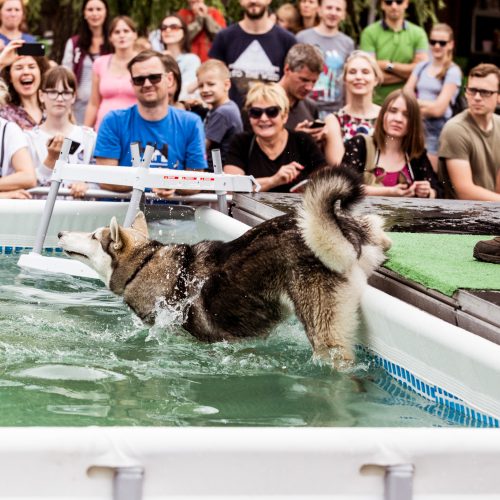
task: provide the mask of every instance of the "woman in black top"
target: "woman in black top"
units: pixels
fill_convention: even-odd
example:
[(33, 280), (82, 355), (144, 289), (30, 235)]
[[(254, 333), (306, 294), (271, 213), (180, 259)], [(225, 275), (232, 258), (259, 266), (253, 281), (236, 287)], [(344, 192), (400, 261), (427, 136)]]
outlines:
[(288, 117), (289, 105), (287, 96), (283, 88), (277, 84), (270, 84), (258, 83), (249, 90), (245, 106), (248, 112), (252, 132), (245, 132), (234, 136), (227, 154), (224, 172), (230, 174), (253, 175), (261, 186), (261, 191), (289, 192), (290, 188), (308, 177), (316, 168), (325, 166), (326, 162), (323, 155), (313, 139), (306, 133), (287, 130), (285, 126)]

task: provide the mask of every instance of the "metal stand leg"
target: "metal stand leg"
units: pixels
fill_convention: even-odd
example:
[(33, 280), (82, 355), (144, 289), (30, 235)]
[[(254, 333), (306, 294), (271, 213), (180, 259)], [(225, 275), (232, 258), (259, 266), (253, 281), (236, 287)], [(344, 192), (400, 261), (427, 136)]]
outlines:
[(384, 496), (384, 500), (412, 500), (413, 497), (412, 492), (414, 468), (412, 464), (399, 464), (397, 465), (387, 466), (386, 469), (384, 481), (385, 491)]
[(121, 467), (116, 469), (113, 481), (113, 500), (141, 500), (142, 496), (143, 478), (144, 472), (141, 467)]
[[(226, 215), (228, 214), (227, 201), (227, 191), (216, 191), (217, 198), (218, 202), (218, 210), (222, 213)], [(222, 174), (223, 170), (221, 156), (219, 149), (212, 149), (212, 158), (214, 169), (214, 173), (218, 174)]]

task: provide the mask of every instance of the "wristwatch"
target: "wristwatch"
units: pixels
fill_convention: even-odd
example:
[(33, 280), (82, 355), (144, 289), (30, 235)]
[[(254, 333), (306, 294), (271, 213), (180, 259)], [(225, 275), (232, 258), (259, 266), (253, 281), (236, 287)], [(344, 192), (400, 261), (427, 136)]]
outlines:
[(389, 73), (392, 73), (394, 69), (394, 65), (391, 61), (389, 62), (388, 63), (385, 68), (385, 71)]

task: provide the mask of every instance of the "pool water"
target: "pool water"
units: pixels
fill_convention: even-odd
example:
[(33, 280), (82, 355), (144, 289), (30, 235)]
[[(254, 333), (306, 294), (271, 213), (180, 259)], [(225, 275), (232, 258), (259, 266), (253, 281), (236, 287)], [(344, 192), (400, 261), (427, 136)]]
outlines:
[[(268, 338), (232, 343), (205, 344), (194, 339), (180, 327), (175, 313), (164, 313), (160, 323), (151, 328), (144, 326), (123, 303), (99, 282), (61, 275), (26, 272), (17, 267), (18, 255), (0, 255), (0, 426), (137, 426), (382, 426), (445, 426), (464, 425), (464, 421), (450, 410), (431, 403), (396, 383), (367, 356), (363, 355), (349, 373), (339, 373), (313, 359), (312, 351), (301, 326), (294, 318), (279, 326)], [(163, 221), (151, 225), (153, 236), (166, 241), (196, 241), (195, 222)]]

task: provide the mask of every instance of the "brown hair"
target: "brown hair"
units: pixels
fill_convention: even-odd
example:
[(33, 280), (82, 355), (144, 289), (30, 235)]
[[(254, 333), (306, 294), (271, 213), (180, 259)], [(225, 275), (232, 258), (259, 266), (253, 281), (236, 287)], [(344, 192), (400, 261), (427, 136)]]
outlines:
[(299, 11), (295, 5), (291, 3), (283, 3), (276, 11), (276, 18), (283, 16), (290, 25), (288, 29), (290, 31), (295, 34), (301, 29), (300, 22), (301, 20)]
[(108, 32), (108, 39), (116, 28), (119, 22), (122, 21), (135, 33), (137, 33), (137, 26), (135, 22), (129, 17), (124, 15), (119, 15), (121, 16), (117, 16), (112, 19), (109, 25)]
[[(22, 31), (26, 31), (26, 7), (23, 0), (18, 0), (23, 14), (19, 29)], [(0, 10), (2, 9), (7, 0), (0, 0)], [(0, 17), (0, 27), (1, 25), (1, 15)]]
[(76, 92), (77, 88), (77, 84), (75, 75), (72, 71), (63, 66), (59, 65), (54, 67), (50, 69), (43, 75), (41, 87), (43, 90), (56, 88), (58, 83), (62, 82), (64, 88)]
[(387, 137), (384, 127), (384, 118), (393, 102), (400, 97), (404, 99), (407, 107), (407, 115), (408, 119), (407, 132), (402, 141), (402, 149), (408, 156), (410, 160), (421, 156), (425, 149), (425, 140), (422, 119), (419, 105), (417, 99), (413, 95), (402, 89), (398, 89), (390, 93), (386, 98), (383, 103), (375, 124), (373, 138), (376, 146), (382, 151), (384, 151)]
[[(182, 18), (177, 14), (168, 14), (162, 19), (162, 23), (167, 18), (172, 18), (177, 19), (180, 23), (184, 36), (181, 42), (181, 53), (191, 53), (191, 41), (187, 25), (183, 18)], [(163, 37), (161, 35), (161, 42), (165, 49), (169, 49), (168, 48), (163, 41)]]
[[(441, 80), (444, 79), (448, 70), (453, 64), (453, 49), (449, 49), (445, 57), (443, 67), (440, 72), (436, 76), (436, 78)], [(444, 23), (438, 23), (433, 26), (430, 32), (430, 34), (435, 31), (443, 32), (449, 35), (448, 43), (454, 40), (454, 35), (453, 30), (448, 24)]]
[(497, 78), (498, 82), (498, 89), (500, 92), (500, 69), (496, 65), (487, 63), (482, 63), (472, 68), (469, 73), (468, 77), (484, 78), (493, 73)]
[(319, 48), (311, 44), (297, 43), (290, 48), (283, 64), (288, 66), (290, 70), (294, 72), (302, 70), (304, 66), (310, 71), (314, 73), (322, 73), (324, 65), (324, 58), (322, 53)]

